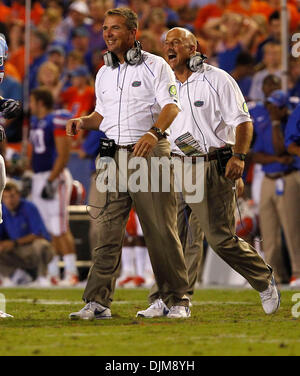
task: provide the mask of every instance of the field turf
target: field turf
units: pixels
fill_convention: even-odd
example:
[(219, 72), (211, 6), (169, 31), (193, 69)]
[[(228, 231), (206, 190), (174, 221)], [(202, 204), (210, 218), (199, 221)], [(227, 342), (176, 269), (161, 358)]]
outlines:
[(274, 315), (268, 316), (263, 313), (258, 294), (252, 290), (228, 289), (224, 290), (218, 289), (197, 290), (193, 302), (192, 317), (186, 320), (182, 319), (177, 320), (164, 318), (152, 319), (138, 319), (134, 316), (138, 310), (146, 308), (147, 290), (117, 290), (112, 308), (113, 319), (89, 322), (83, 321), (69, 321), (68, 313), (82, 309), (81, 295), (83, 290), (75, 289), (32, 290), (28, 289), (4, 289), (0, 291), (5, 295), (7, 302), (7, 312), (14, 315), (15, 319), (0, 319), (0, 355), (111, 355), (136, 356), (140, 355), (153, 356), (248, 355), (300, 355), (300, 318), (293, 317), (291, 311), (293, 305), (292, 298), (295, 291), (282, 291), (282, 301), (280, 310)]

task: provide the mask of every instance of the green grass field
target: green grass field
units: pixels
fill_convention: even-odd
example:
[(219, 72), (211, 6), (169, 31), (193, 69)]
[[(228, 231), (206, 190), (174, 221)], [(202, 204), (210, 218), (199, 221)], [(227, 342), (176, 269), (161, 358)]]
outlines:
[(57, 289), (47, 290), (7, 289), (1, 291), (7, 299), (7, 312), (14, 315), (15, 319), (0, 319), (0, 355), (124, 355), (170, 356), (205, 355), (300, 355), (300, 341), (299, 330), (300, 318), (293, 318), (291, 311), (293, 304), (292, 299), (293, 291), (283, 291), (281, 309), (274, 315), (268, 316), (263, 313), (258, 294), (252, 290), (212, 290), (197, 290), (193, 302), (192, 315), (190, 319), (173, 320), (165, 318), (153, 319), (135, 319), (136, 311), (146, 307), (147, 290), (117, 290), (112, 308), (113, 319), (89, 322), (83, 321), (69, 321), (68, 313), (82, 309), (81, 297), (82, 291), (77, 289), (61, 290)]

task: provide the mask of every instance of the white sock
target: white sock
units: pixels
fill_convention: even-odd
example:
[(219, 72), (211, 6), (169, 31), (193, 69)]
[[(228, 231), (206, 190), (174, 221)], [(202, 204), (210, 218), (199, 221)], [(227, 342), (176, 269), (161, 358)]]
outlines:
[(59, 278), (60, 273), (58, 264), (60, 259), (58, 255), (55, 255), (51, 261), (48, 265), (48, 273), (50, 277), (55, 277)]
[(134, 249), (135, 253), (136, 269), (137, 276), (144, 277), (145, 273), (145, 264), (147, 252), (147, 248), (145, 247), (139, 246), (135, 246)]
[(68, 254), (63, 256), (63, 260), (65, 265), (64, 270), (64, 274), (65, 278), (67, 275), (77, 275), (78, 273), (76, 265), (76, 261), (77, 259), (76, 254), (72, 253), (74, 254)]
[(124, 276), (131, 276), (135, 275), (134, 260), (134, 249), (135, 248), (126, 246), (122, 248), (122, 270), (121, 275)]

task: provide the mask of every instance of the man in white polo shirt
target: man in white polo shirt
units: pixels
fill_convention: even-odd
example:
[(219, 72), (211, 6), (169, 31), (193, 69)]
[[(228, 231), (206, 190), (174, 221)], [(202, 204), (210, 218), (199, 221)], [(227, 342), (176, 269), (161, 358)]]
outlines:
[[(105, 65), (98, 72), (95, 84), (97, 101), (95, 111), (88, 116), (69, 121), (66, 128), (67, 134), (72, 136), (80, 129), (100, 129), (105, 133), (109, 140), (102, 142), (100, 148), (100, 157), (97, 162), (98, 171), (102, 169), (102, 162), (110, 156), (108, 166), (114, 166), (117, 162), (117, 169), (114, 175), (118, 181), (120, 174), (127, 175), (125, 182), (129, 186), (125, 189), (117, 184), (116, 192), (98, 192), (98, 203), (90, 203), (100, 208), (97, 220), (99, 233), (98, 244), (94, 251), (94, 263), (90, 271), (83, 299), (87, 304), (81, 311), (70, 314), (70, 319), (103, 319), (112, 317), (110, 308), (121, 258), (121, 249), (124, 237), (125, 228), (130, 210), (133, 202), (139, 216), (160, 294), (167, 307), (165, 313), (169, 318), (190, 317), (189, 302), (186, 294), (188, 287), (187, 273), (182, 250), (177, 231), (176, 214), (176, 200), (172, 178), (169, 192), (164, 192), (160, 187), (158, 192), (144, 191), (134, 191), (129, 185), (129, 181), (133, 176), (133, 171), (122, 167), (124, 162), (129, 162), (135, 157), (141, 157), (146, 164), (147, 176), (151, 182), (150, 166), (152, 157), (165, 157), (170, 168), (170, 145), (165, 136), (165, 132), (180, 110), (176, 93), (175, 76), (167, 63), (162, 58), (143, 51), (135, 39), (137, 28), (137, 15), (126, 7), (110, 10), (106, 13), (103, 28), (103, 36), (108, 48), (105, 58)], [(161, 170), (158, 178), (162, 178)]]
[[(241, 178), (244, 168), (244, 160), (250, 146), (252, 135), (252, 124), (245, 101), (237, 84), (229, 74), (215, 67), (203, 63), (203, 55), (197, 53), (197, 40), (193, 34), (183, 28), (174, 28), (167, 33), (165, 43), (165, 51), (167, 59), (177, 78), (177, 88), (182, 110), (178, 115), (170, 128), (170, 136), (173, 157), (182, 160), (187, 160), (186, 156), (191, 156), (194, 167), (199, 159), (204, 158), (204, 194), (202, 202), (188, 202), (187, 193), (183, 187), (182, 197), (188, 207), (197, 218), (209, 244), (220, 257), (239, 273), (246, 278), (252, 287), (260, 292), (263, 308), (267, 314), (273, 313), (279, 308), (280, 298), (271, 269), (248, 243), (237, 237), (235, 233), (234, 200), (235, 182)], [(137, 313), (148, 317), (161, 316), (164, 306), (156, 301), (147, 310)]]

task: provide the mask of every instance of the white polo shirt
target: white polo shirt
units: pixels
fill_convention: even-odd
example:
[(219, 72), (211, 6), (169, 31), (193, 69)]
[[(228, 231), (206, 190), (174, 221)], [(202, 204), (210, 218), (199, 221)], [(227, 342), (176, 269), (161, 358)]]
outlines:
[(136, 143), (155, 123), (163, 107), (168, 104), (174, 103), (180, 108), (177, 97), (175, 76), (170, 67), (163, 58), (143, 51), (142, 54), (143, 60), (140, 64), (132, 66), (125, 63), (121, 64), (116, 68), (102, 66), (97, 75), (95, 84), (96, 98), (96, 104), (95, 111), (104, 117), (99, 129), (105, 133), (108, 138), (114, 139), (117, 144), (122, 145), (126, 145)]
[[(245, 100), (235, 80), (227, 72), (204, 63), (203, 71), (193, 73), (186, 82), (182, 83), (177, 80), (177, 89), (182, 111), (179, 113), (170, 127), (170, 140), (173, 152), (178, 154), (185, 155), (176, 145), (174, 141), (180, 137), (180, 140), (189, 138), (189, 142), (192, 138), (195, 145), (197, 143), (201, 153), (205, 153), (209, 152), (211, 147), (219, 148), (228, 144), (235, 145), (235, 128), (242, 123), (251, 120)], [(187, 136), (190, 132), (191, 137)]]

